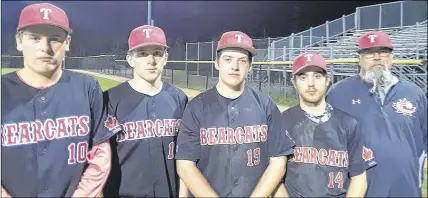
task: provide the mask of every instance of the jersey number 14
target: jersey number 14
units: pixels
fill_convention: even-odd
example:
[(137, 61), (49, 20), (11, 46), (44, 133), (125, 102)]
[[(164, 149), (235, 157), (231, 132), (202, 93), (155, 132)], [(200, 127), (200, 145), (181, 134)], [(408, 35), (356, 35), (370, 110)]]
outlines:
[(329, 181), (328, 188), (334, 188), (335, 186), (335, 184), (337, 184), (337, 188), (343, 188), (343, 173), (341, 172), (337, 172), (335, 175), (335, 172), (330, 172), (329, 175)]

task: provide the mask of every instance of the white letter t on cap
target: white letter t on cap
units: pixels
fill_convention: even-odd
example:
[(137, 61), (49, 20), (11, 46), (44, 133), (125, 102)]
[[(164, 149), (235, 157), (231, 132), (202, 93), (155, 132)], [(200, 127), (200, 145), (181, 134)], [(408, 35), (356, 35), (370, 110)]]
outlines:
[(40, 12), (44, 12), (42, 13), (44, 14), (43, 19), (48, 20), (49, 20), (49, 13), (52, 13), (52, 10), (48, 8), (42, 8), (41, 7)]
[(150, 38), (150, 34), (152, 30), (153, 29), (144, 29), (142, 30), (145, 34), (146, 38)]
[(370, 43), (374, 43), (375, 41), (375, 37), (376, 39), (377, 35), (369, 35), (368, 38), (370, 39)]
[(240, 43), (241, 43), (241, 39), (245, 36), (241, 35), (238, 34), (234, 36), (237, 38), (237, 42)]
[(305, 54), (304, 56), (307, 60), (308, 62), (312, 61), (311, 58), (313, 55), (314, 54)]

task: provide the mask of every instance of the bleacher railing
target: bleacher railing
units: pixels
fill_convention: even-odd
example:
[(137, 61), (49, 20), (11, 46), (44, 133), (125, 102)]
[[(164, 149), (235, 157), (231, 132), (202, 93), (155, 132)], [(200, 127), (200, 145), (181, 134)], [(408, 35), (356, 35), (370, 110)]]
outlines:
[(295, 34), (293, 33), (288, 37), (283, 38), (272, 42), (270, 46), (271, 56), (267, 59), (271, 61), (280, 60), (284, 60), (284, 55), (276, 53), (276, 50), (279, 49), (288, 50), (285, 48), (299, 48), (303, 49), (323, 42), (323, 41), (331, 39), (346, 34), (346, 33), (355, 29), (355, 13), (345, 16), (344, 14), (341, 18), (331, 21), (325, 21), (327, 22), (316, 27), (312, 27), (307, 30)]
[[(254, 57), (254, 61), (275, 61), (286, 60), (286, 54), (278, 52), (287, 51), (287, 48), (298, 48), (305, 49), (333, 40), (338, 37), (350, 34), (355, 31), (374, 29), (392, 28), (401, 29), (410, 26), (427, 19), (427, 1), (400, 1), (388, 3), (379, 4), (356, 8), (356, 12), (331, 21), (329, 21), (316, 27), (312, 27), (304, 31), (297, 33), (293, 33), (289, 36), (276, 38), (254, 39), (254, 46), (259, 51), (258, 55)], [(217, 41), (209, 42), (186, 43), (186, 60), (213, 60)]]
[(413, 25), (417, 22), (421, 22), (427, 20), (427, 1), (400, 1), (398, 2), (393, 2), (360, 7), (357, 8), (355, 13), (356, 15), (356, 29), (375, 29), (379, 28), (400, 27)]
[[(357, 57), (356, 48), (359, 35), (370, 30), (381, 30), (390, 34), (396, 47), (394, 58), (402, 61), (399, 66), (394, 68), (394, 73), (419, 85), (423, 90), (427, 92), (427, 50), (426, 35), (427, 1), (402, 1), (356, 8), (356, 12), (337, 19), (289, 36), (280, 38), (255, 39), (254, 44), (257, 50), (257, 54), (252, 61), (260, 63), (254, 65), (250, 81), (258, 84), (259, 90), (264, 86), (269, 94), (273, 90), (271, 84), (282, 84), (278, 89), (289, 89), (290, 62), (300, 53), (310, 50), (320, 53), (328, 60), (343, 60), (343, 63), (330, 64), (333, 78), (333, 82), (350, 75), (354, 75), (358, 72), (357, 61), (348, 61)], [(208, 69), (208, 74), (213, 80), (218, 74), (212, 63), (215, 58), (216, 41), (210, 42), (186, 43), (186, 61), (194, 61), (185, 63), (185, 71), (193, 78), (202, 75)], [(405, 39), (407, 34), (412, 38), (411, 42)], [(421, 31), (420, 24), (425, 28), (425, 32)], [(413, 60), (424, 61), (419, 63), (412, 62)], [(288, 92), (278, 91), (282, 94)]]
[(267, 60), (285, 60), (283, 54), (277, 54), (277, 49), (292, 48), (300, 48), (302, 49), (311, 47), (321, 43), (326, 42), (338, 36), (342, 36), (354, 31), (374, 29), (391, 28), (401, 29), (405, 27), (414, 25), (427, 19), (427, 1), (401, 1), (395, 2), (360, 7), (356, 8), (356, 12), (332, 21), (328, 21), (324, 24), (318, 26), (298, 33), (294, 33), (289, 36), (272, 42), (270, 46), (271, 55)]

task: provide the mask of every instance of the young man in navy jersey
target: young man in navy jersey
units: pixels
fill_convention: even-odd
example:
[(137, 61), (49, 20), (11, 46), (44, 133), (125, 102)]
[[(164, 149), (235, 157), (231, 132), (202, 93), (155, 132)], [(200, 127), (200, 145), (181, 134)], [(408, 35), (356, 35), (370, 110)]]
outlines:
[(109, 123), (102, 98), (102, 91), (96, 79), (87, 75), (62, 69), (62, 61), (71, 43), (71, 31), (67, 14), (60, 7), (47, 3), (30, 4), (22, 10), (19, 19), (16, 36), (17, 50), (23, 53), (24, 68), (14, 72), (3, 75), (1, 79), (2, 105), (1, 113), (2, 145), (1, 155), (2, 175), (2, 197), (94, 197), (100, 194), (109, 174), (111, 166), (111, 152), (109, 140), (118, 130), (113, 127), (106, 127), (105, 123)]
[(295, 197), (363, 197), (367, 187), (366, 176), (366, 169), (375, 165), (373, 157), (364, 144), (361, 129), (356, 120), (349, 115), (337, 109), (325, 101), (325, 96), (329, 83), (326, 62), (322, 56), (315, 53), (307, 52), (298, 56), (292, 63), (293, 77), (292, 81), (299, 95), (299, 103), (282, 113), (282, 119), (286, 126), (287, 132), (295, 142), (294, 155), (287, 164), (287, 171), (284, 184), (275, 196), (282, 197), (286, 196)]
[(221, 37), (217, 47), (217, 54), (215, 66), (219, 73), (219, 81), (214, 87), (200, 94), (190, 101), (184, 112), (177, 141), (177, 172), (193, 196), (198, 197), (206, 196), (211, 197), (268, 197), (276, 190), (286, 169), (287, 156), (292, 154), (293, 141), (286, 135), (283, 123), (280, 119), (280, 111), (271, 98), (245, 85), (245, 79), (251, 68), (252, 57), (256, 52), (251, 38), (243, 32), (232, 31), (224, 33)]
[[(113, 149), (113, 165), (110, 178), (105, 188), (105, 196), (133, 197), (177, 197), (179, 194), (178, 190), (179, 182), (176, 172), (174, 156), (176, 138), (182, 115), (188, 99), (183, 91), (161, 80), (161, 75), (168, 58), (166, 39), (165, 33), (161, 28), (149, 25), (143, 25), (132, 30), (128, 40), (129, 50), (127, 56), (128, 63), (133, 69), (133, 79), (118, 85), (105, 92), (105, 98), (109, 106), (108, 111), (109, 117), (122, 126), (122, 131), (111, 140)], [(181, 193), (180, 197), (186, 195)]]

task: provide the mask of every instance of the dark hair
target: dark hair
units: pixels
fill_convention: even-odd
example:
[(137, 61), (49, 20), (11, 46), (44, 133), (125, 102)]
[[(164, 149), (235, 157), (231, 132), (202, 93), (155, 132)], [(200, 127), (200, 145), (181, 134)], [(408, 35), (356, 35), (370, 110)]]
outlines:
[[(222, 49), (218, 51), (217, 51), (216, 55), (216, 59), (218, 59), (220, 57), (224, 50), (229, 49), (240, 49), (245, 50), (241, 48), (224, 48), (226, 49)], [(248, 50), (247, 52), (248, 52), (249, 61), (251, 64), (253, 56)]]
[[(326, 70), (323, 70), (319, 71), (315, 71), (318, 73), (322, 74), (322, 75), (327, 77), (327, 71)], [(294, 76), (299, 76), (305, 74), (302, 72), (298, 73), (293, 75)]]
[[(16, 32), (15, 36), (17, 36), (21, 37), (23, 34), (23, 32), (27, 30), (25, 26), (24, 28), (22, 28)], [(65, 38), (66, 38), (70, 35), (72, 35), (70, 33), (65, 30), (61, 28), (64, 32), (65, 34)]]

